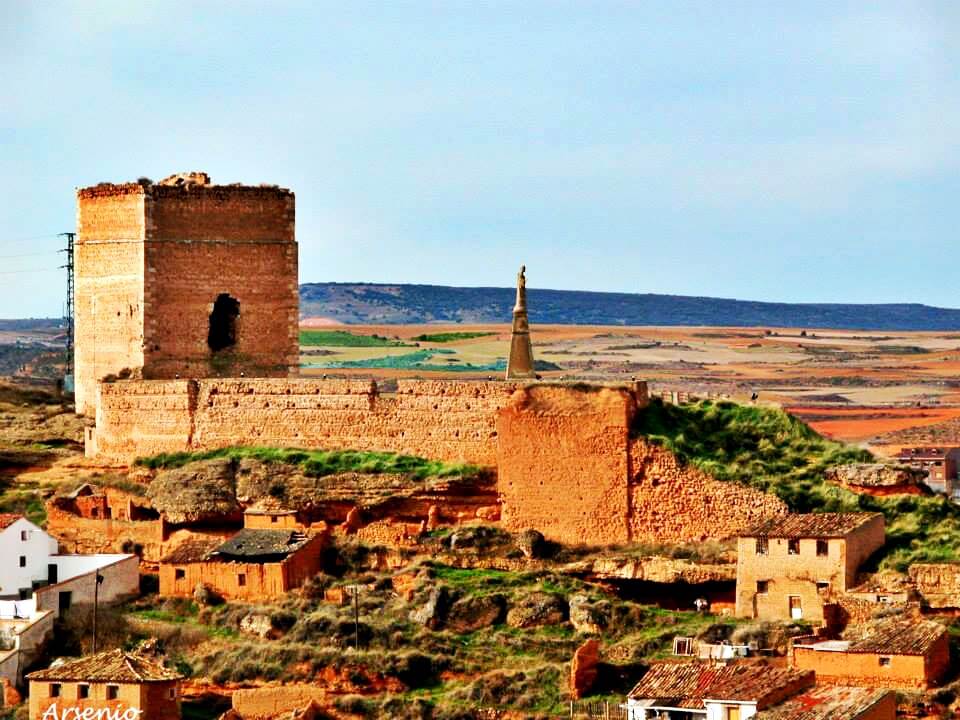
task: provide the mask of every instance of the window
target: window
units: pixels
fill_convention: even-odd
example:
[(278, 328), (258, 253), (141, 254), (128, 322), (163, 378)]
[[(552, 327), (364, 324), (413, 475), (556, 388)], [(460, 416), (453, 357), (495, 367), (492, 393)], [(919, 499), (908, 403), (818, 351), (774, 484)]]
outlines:
[(28, 531), (24, 530), (25, 531), (21, 531), (20, 535), (21, 539), (22, 542), (26, 542), (28, 539)]
[(175, 580), (181, 580), (185, 579), (185, 569), (181, 568), (175, 568)]
[(208, 345), (211, 351), (217, 352), (236, 345), (237, 339), (237, 319), (240, 314), (240, 302), (228, 294), (223, 293), (218, 295), (214, 303), (212, 312), (209, 317)]
[(766, 594), (768, 591), (768, 580), (758, 580), (756, 584), (757, 590), (755, 591), (759, 594)]
[(27, 564), (27, 560), (26, 556), (19, 556), (19, 567), (24, 568), (25, 568)]
[(788, 542), (788, 554), (793, 555), (799, 555), (800, 551), (800, 543), (799, 539), (789, 539)]
[(882, 667), (886, 667), (890, 666), (891, 662), (891, 657), (881, 656), (879, 659), (879, 665)]
[(85, 699), (89, 698), (90, 693), (90, 689), (89, 685), (85, 684), (80, 684), (77, 691), (78, 699)]
[(99, 508), (95, 507), (94, 506), (91, 510), (91, 514), (92, 518), (98, 518), (99, 516)]
[(61, 683), (52, 683), (49, 687), (49, 697), (59, 697), (61, 694)]
[(241, 586), (245, 586), (246, 584), (246, 577), (245, 573), (239, 573), (238, 576), (238, 585)]
[(830, 586), (830, 583), (826, 581), (816, 581), (816, 587), (819, 592), (823, 592), (829, 590)]
[(769, 551), (768, 538), (764, 537), (759, 537), (761, 538), (756, 538), (756, 555), (767, 555)]
[(276, 523), (279, 521), (279, 517), (275, 515), (271, 515), (271, 523)]
[(119, 685), (107, 685), (106, 690), (106, 700), (115, 700), (118, 698), (119, 690)]
[(170, 700), (176, 699), (176, 688), (170, 688), (168, 692), (168, 696)]
[(829, 550), (828, 541), (823, 539), (818, 539), (816, 542), (816, 552), (817, 556), (827, 556)]

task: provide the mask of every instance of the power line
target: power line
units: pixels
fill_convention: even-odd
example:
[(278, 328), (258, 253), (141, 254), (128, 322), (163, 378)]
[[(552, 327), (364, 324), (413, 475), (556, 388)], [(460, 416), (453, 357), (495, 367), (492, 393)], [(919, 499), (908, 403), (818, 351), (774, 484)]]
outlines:
[(0, 244), (16, 244), (30, 242), (34, 242), (40, 240), (48, 240), (56, 238), (58, 234), (52, 233), (51, 234), (31, 237), (7, 239), (0, 240)]
[(33, 273), (54, 272), (59, 270), (61, 268), (37, 268), (35, 269), (27, 269), (11, 271), (0, 271), (0, 275), (7, 275), (26, 274)]
[(47, 250), (49, 251), (34, 253), (15, 254), (11, 255), (0, 255), (0, 259), (23, 258), (28, 257), (32, 257), (45, 256), (58, 253), (60, 250)]

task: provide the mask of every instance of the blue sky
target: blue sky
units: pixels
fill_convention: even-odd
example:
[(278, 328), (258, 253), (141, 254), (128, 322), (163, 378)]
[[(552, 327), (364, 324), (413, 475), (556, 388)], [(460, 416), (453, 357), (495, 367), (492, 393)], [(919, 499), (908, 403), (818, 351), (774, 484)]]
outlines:
[(0, 317), (60, 314), (63, 293), (54, 233), (73, 228), (76, 186), (203, 169), (217, 182), (276, 183), (296, 191), (302, 281), (359, 281), (508, 286), (524, 262), (530, 287), (672, 293), (800, 302), (915, 302), (960, 307), (960, 282), (952, 277), (960, 209), (960, 5), (949, 2), (533, 2), (176, 2), (11, 2), (0, 6)]

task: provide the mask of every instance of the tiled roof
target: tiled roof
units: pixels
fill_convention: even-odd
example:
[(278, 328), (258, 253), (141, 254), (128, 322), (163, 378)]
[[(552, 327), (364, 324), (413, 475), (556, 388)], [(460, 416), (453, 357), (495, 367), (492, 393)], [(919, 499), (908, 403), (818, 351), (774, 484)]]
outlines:
[(214, 550), (210, 555), (225, 558), (246, 558), (285, 557), (299, 549), (308, 542), (308, 537), (300, 532), (291, 530), (254, 529), (244, 528)]
[(812, 513), (810, 514), (790, 514), (770, 519), (740, 536), (745, 537), (768, 537), (783, 538), (844, 537), (875, 518), (880, 517), (880, 513)]
[(784, 702), (759, 712), (754, 716), (756, 720), (854, 720), (884, 699), (891, 691), (864, 687), (818, 686), (793, 697)]
[(704, 699), (752, 701), (760, 703), (769, 695), (797, 682), (813, 685), (814, 673), (810, 671), (797, 671), (760, 664), (733, 664), (719, 666), (711, 663), (695, 662), (677, 663), (659, 663), (652, 666), (629, 694), (629, 698), (653, 700), (652, 705), (660, 707), (689, 708), (703, 708)]
[(158, 682), (173, 681), (183, 678), (180, 674), (141, 656), (116, 649), (68, 661), (53, 667), (31, 673), (27, 676), (29, 680), (56, 681), (115, 682), (121, 683)]
[(162, 563), (181, 564), (206, 561), (214, 550), (222, 544), (224, 538), (213, 536), (192, 536), (177, 544), (161, 561)]
[(22, 514), (8, 513), (0, 513), (0, 530), (4, 530), (20, 519), (24, 517)]
[(913, 458), (924, 459), (939, 459), (944, 457), (951, 451), (956, 450), (956, 448), (950, 447), (932, 447), (925, 447), (903, 448), (897, 453), (897, 459), (909, 459)]
[(884, 623), (863, 639), (851, 644), (848, 653), (863, 653), (897, 655), (925, 655), (938, 639), (947, 633), (946, 627), (935, 621), (919, 620), (897, 620)]

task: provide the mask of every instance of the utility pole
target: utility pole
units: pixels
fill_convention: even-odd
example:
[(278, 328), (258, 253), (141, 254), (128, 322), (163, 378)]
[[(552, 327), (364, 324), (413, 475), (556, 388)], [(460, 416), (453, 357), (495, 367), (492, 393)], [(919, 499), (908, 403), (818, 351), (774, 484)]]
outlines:
[(92, 625), (92, 654), (97, 653), (97, 630), (98, 608), (98, 595), (99, 587), (105, 579), (97, 570), (95, 574), (94, 597), (93, 622)]
[(76, 233), (72, 232), (64, 232), (59, 235), (67, 238), (67, 247), (59, 250), (66, 253), (66, 264), (60, 267), (67, 269), (67, 273), (66, 330), (65, 364), (64, 377), (64, 389), (69, 392), (73, 391), (74, 381), (73, 377), (74, 371), (74, 309), (75, 287), (74, 258), (74, 244)]

